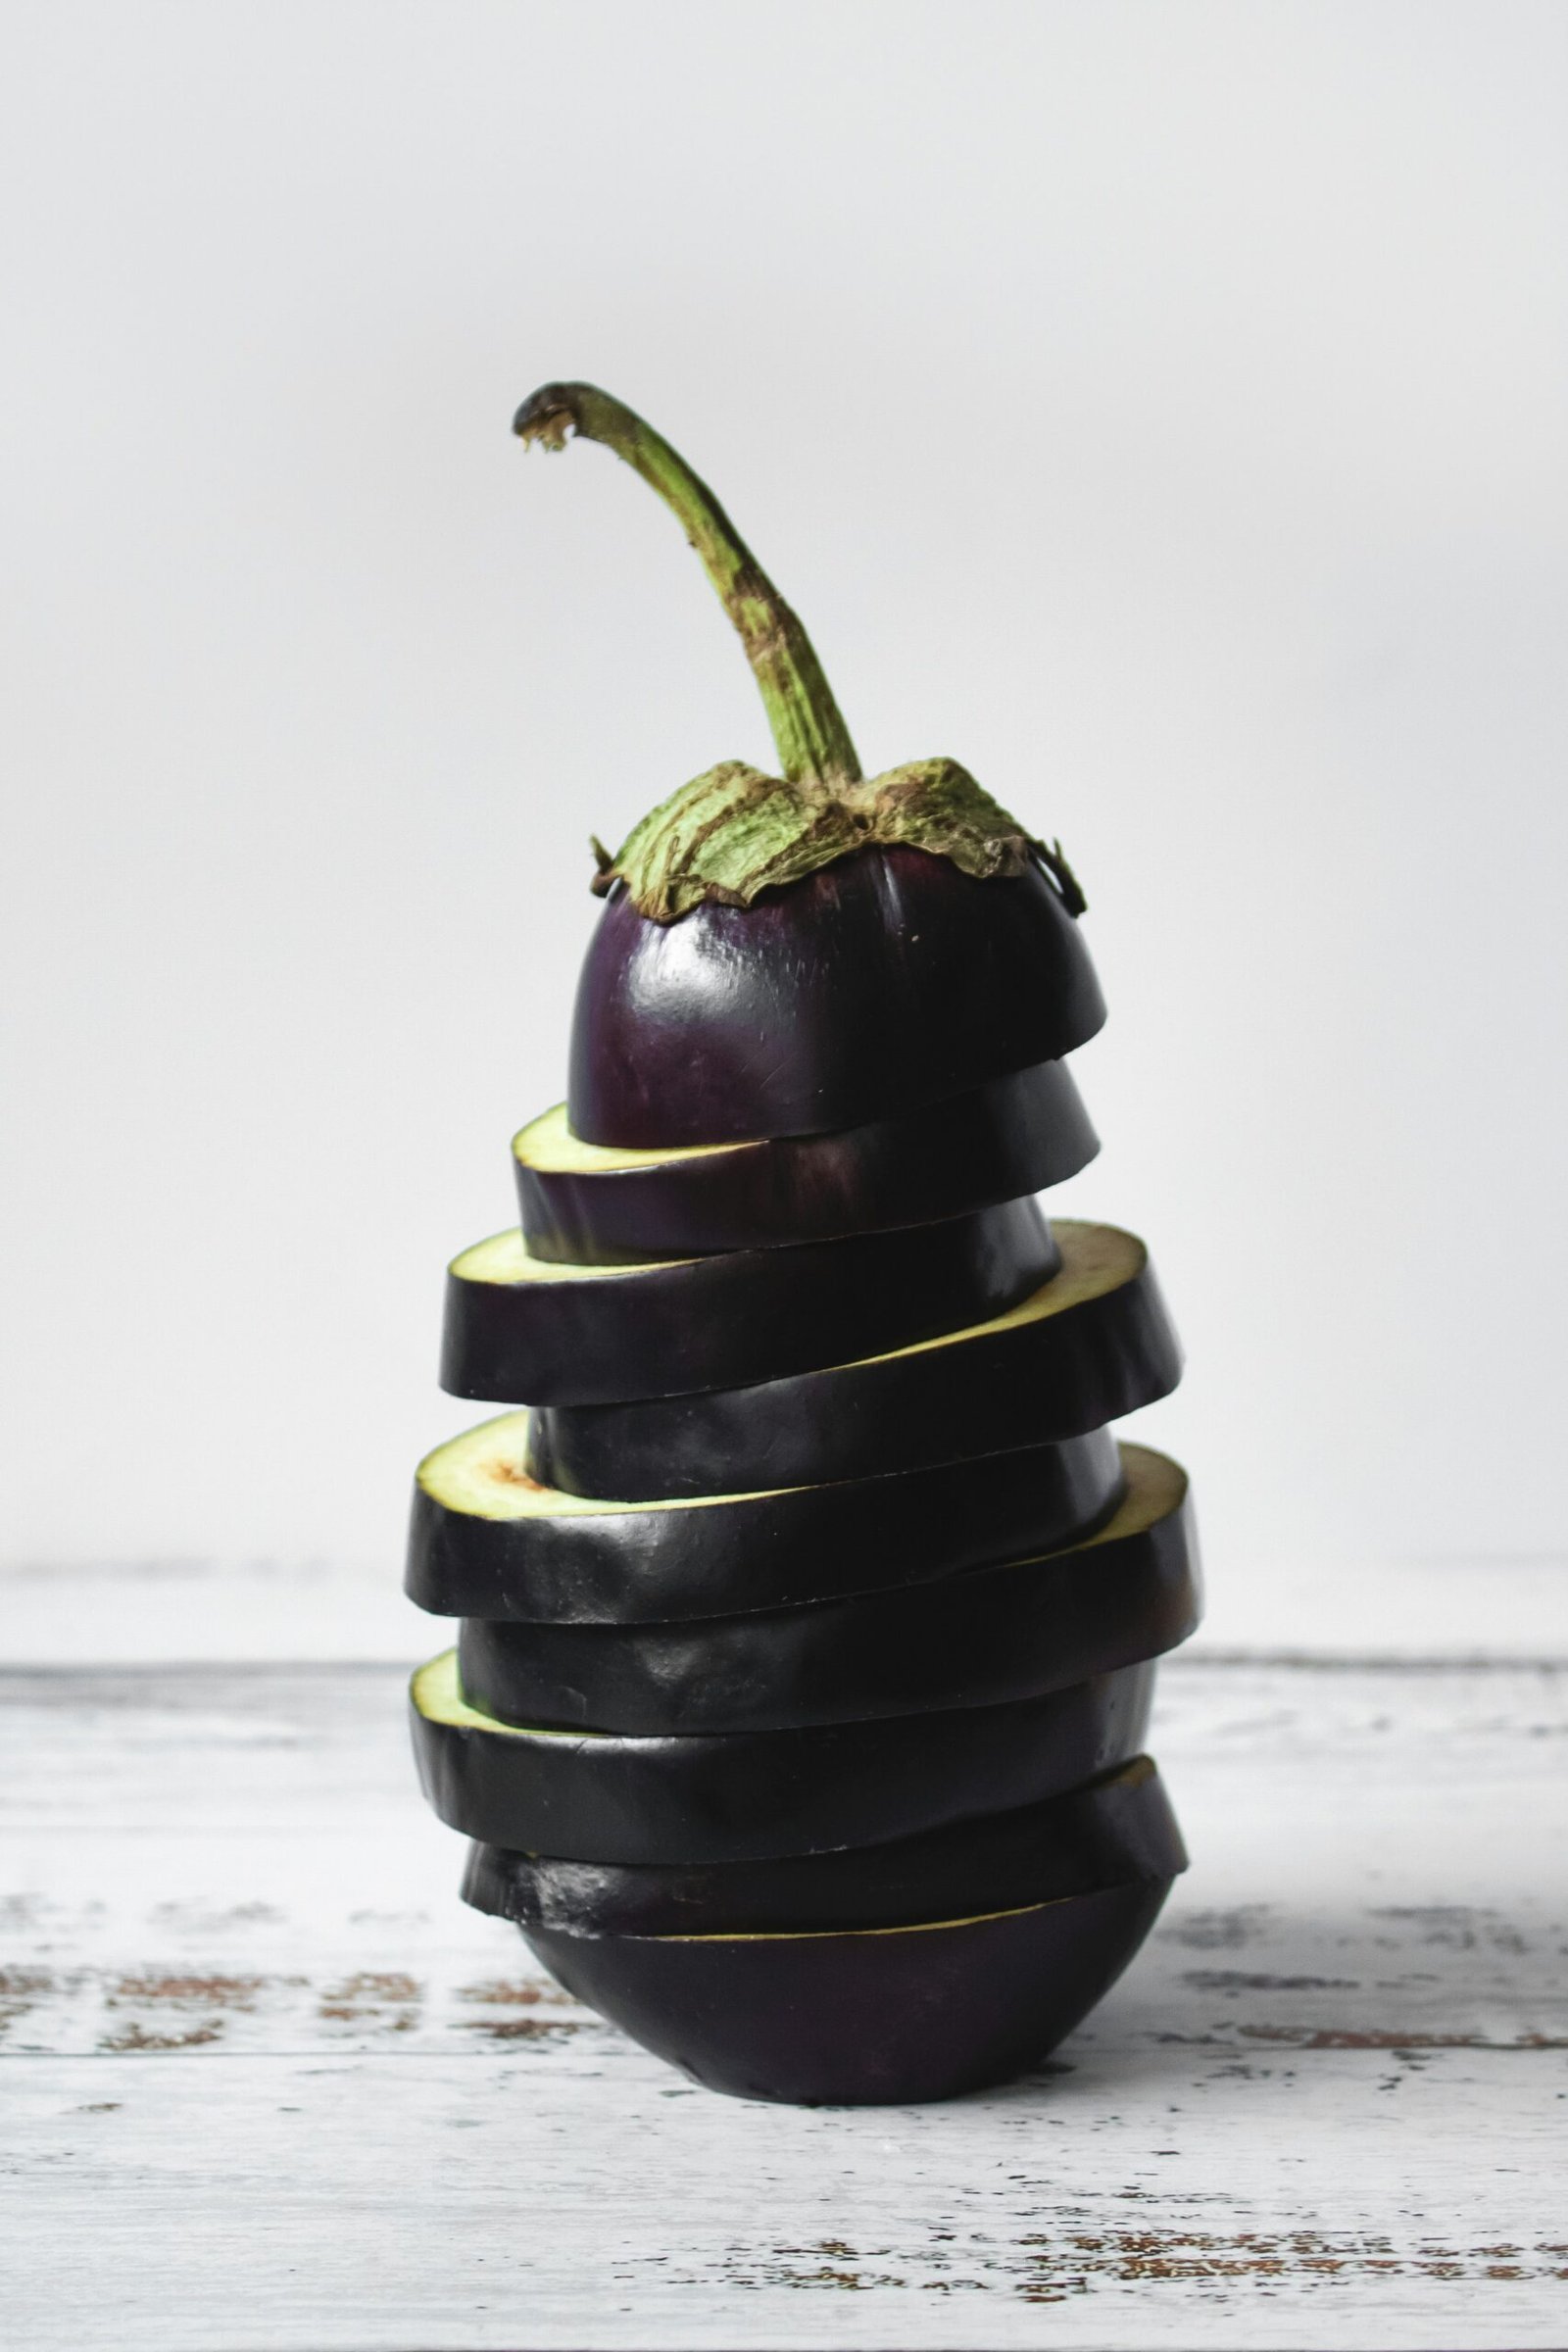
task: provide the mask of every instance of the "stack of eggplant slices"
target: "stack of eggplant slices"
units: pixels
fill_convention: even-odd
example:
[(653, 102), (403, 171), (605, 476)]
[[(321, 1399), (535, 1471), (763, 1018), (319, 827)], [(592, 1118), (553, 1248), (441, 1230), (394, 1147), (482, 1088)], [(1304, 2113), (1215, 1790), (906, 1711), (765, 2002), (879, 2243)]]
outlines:
[(753, 2098), (826, 2103), (933, 2100), (1006, 2078), (1037, 2061), (1080, 2021), (1136, 1953), (1186, 1855), (1146, 1738), (1156, 1661), (1195, 1628), (1200, 1592), (1184, 1472), (1107, 1426), (1174, 1388), (1180, 1352), (1142, 1242), (1120, 1229), (1044, 1216), (1034, 1196), (1085, 1167), (1098, 1146), (1064, 1057), (1101, 1028), (1104, 1006), (1077, 921), (1085, 903), (1059, 848), (1032, 836), (952, 760), (926, 760), (866, 779), (808, 638), (704, 484), (638, 416), (589, 385), (536, 392), (515, 419), (523, 440), (559, 450), (572, 434), (612, 448), (673, 507), (742, 637), (773, 727), (782, 776), (726, 760), (654, 809), (613, 857), (594, 844), (603, 906), (575, 1002), (567, 1098), (514, 1141), (521, 1226), (464, 1250), (448, 1272), (442, 1380), (449, 1393), (510, 1408), (433, 1451), (418, 1469), (406, 1584), (421, 1607), (460, 1620), (457, 1644), (416, 1674), (412, 1713), (422, 1785), (439, 1817), (471, 1840), (465, 1899), (513, 1923), (560, 1984), (703, 2084)]

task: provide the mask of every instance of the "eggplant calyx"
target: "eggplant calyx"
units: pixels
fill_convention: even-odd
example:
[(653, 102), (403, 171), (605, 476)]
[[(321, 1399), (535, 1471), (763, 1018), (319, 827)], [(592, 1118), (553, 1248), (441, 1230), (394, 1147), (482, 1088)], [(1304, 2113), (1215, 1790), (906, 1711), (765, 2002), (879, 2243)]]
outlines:
[(862, 848), (907, 846), (944, 858), (977, 880), (1019, 875), (1036, 863), (1048, 874), (1069, 914), (1082, 912), (1085, 901), (1058, 848), (1035, 841), (956, 760), (936, 759), (908, 763), (877, 777), (833, 785), (766, 776), (742, 761), (724, 761), (687, 784), (640, 820), (612, 859), (595, 843), (598, 868), (591, 887), (601, 896), (622, 882), (640, 914), (669, 924), (705, 902), (748, 907), (763, 890), (789, 885)]

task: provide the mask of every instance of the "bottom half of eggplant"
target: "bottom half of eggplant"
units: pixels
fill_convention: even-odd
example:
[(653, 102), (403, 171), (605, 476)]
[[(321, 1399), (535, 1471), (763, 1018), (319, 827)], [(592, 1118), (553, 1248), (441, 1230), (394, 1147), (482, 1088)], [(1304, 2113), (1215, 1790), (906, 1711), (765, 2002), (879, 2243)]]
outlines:
[(895, 1928), (756, 1935), (593, 1936), (534, 1925), (522, 1931), (532, 1951), (568, 1991), (703, 2086), (737, 2096), (799, 2104), (910, 2104), (955, 2096), (1010, 2079), (1044, 2058), (1095, 2006), (1134, 1957), (1158, 1914), (1171, 1882), (1142, 1879), (987, 1915)]

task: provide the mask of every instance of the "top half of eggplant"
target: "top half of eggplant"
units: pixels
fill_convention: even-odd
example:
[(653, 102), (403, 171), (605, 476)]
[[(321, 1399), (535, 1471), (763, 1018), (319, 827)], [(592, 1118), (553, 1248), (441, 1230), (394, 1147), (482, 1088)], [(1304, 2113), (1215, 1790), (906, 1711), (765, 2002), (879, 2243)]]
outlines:
[(901, 1115), (1073, 1051), (1102, 1026), (1105, 1006), (1077, 924), (1085, 901), (1060, 850), (1030, 834), (952, 759), (919, 760), (867, 779), (809, 640), (709, 489), (662, 437), (619, 402), (586, 384), (551, 384), (531, 395), (514, 420), (524, 443), (562, 450), (570, 434), (604, 444), (630, 465), (676, 514), (741, 638), (764, 702), (783, 774), (771, 778), (737, 760), (722, 761), (653, 808), (612, 856), (596, 845), (595, 888), (607, 901), (579, 981), (569, 1055), (568, 1113), (572, 1133), (589, 1144), (644, 1150), (816, 1135)]

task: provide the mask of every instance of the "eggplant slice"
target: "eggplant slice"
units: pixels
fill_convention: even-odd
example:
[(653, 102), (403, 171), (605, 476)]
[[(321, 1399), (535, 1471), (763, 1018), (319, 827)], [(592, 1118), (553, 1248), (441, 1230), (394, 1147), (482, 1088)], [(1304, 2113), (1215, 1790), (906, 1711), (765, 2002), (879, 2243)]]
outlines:
[(929, 1463), (981, 1457), (1083, 1435), (1167, 1394), (1180, 1378), (1180, 1349), (1141, 1241), (1115, 1228), (1062, 1220), (1054, 1228), (1060, 1270), (1022, 1303), (986, 1322), (854, 1362), (732, 1390), (617, 1404), (543, 1406), (530, 1417), (527, 1472), (538, 1480), (581, 1494), (644, 1500), (797, 1486), (891, 1474)]
[(1127, 1493), (1116, 1514), (1085, 1543), (1047, 1555), (944, 1578), (908, 1590), (675, 1626), (521, 1625), (466, 1618), (459, 1631), (459, 1674), (464, 1696), (491, 1717), (531, 1727), (591, 1730), (634, 1736), (740, 1734), (1004, 1703), (1061, 1689), (1166, 1652), (1195, 1631), (1200, 1615), (1200, 1585), (1185, 1475), (1175, 1462), (1145, 1447), (1122, 1447)]
[(1158, 1915), (1170, 1883), (1136, 1880), (1122, 1886), (978, 1918), (843, 1933), (714, 1936), (587, 1936), (535, 1926), (523, 1932), (531, 1948), (564, 1988), (707, 2088), (748, 2098), (802, 2104), (912, 2104), (955, 2096), (1012, 2078), (1046, 2056), (1093, 2008), (1132, 1960)]
[(606, 1865), (475, 1844), (468, 1858), (462, 1894), (472, 1907), (520, 1925), (581, 1935), (688, 1935), (832, 1932), (990, 1913), (1141, 1881), (1166, 1882), (1186, 1867), (1186, 1853), (1170, 1803), (1152, 1759), (1145, 1755), (1089, 1786), (1033, 1804), (864, 1847), (725, 1865)]
[(522, 1228), (536, 1257), (599, 1264), (783, 1246), (940, 1221), (1038, 1192), (1075, 1175), (1095, 1157), (1100, 1145), (1066, 1065), (1047, 1060), (911, 1113), (828, 1134), (660, 1151), (624, 1150), (592, 1145), (572, 1133), (563, 1103), (525, 1125), (512, 1144)]
[(512, 1412), (467, 1431), (432, 1451), (418, 1467), (412, 1510), (405, 1588), (415, 1602), (436, 1615), (553, 1623), (630, 1624), (720, 1617), (893, 1589), (1051, 1549), (1092, 1531), (1117, 1507), (1123, 1491), (1116, 1441), (1106, 1430), (992, 1458), (982, 1465), (944, 1463), (885, 1477), (765, 1492), (644, 1502), (583, 1497), (541, 1485), (524, 1472), (529, 1415)]
[(753, 1384), (895, 1348), (1004, 1312), (1034, 1292), (1056, 1271), (1058, 1255), (1036, 1202), (1022, 1199), (942, 1223), (813, 1244), (609, 1268), (540, 1260), (516, 1229), (466, 1250), (448, 1269), (441, 1384), (459, 1396), (520, 1403), (618, 1402)]
[(670, 923), (641, 913), (624, 885), (612, 891), (582, 965), (571, 1033), (567, 1102), (574, 1133), (601, 1144), (650, 1148), (819, 1133), (901, 1115), (988, 1079), (1070, 1053), (1102, 1028), (1106, 1008), (1077, 922), (1054, 883), (1037, 864), (1014, 876), (975, 879), (943, 857), (904, 845), (866, 848), (741, 906), (705, 902)]
[(1047, 1696), (1001, 1705), (796, 1731), (641, 1739), (510, 1727), (464, 1701), (453, 1649), (416, 1672), (411, 1690), (411, 1719), (421, 1785), (438, 1818), (473, 1840), (515, 1849), (613, 1863), (729, 1862), (865, 1845), (1059, 1794), (1129, 1760), (1144, 1748), (1156, 1669), (1145, 1663)]

